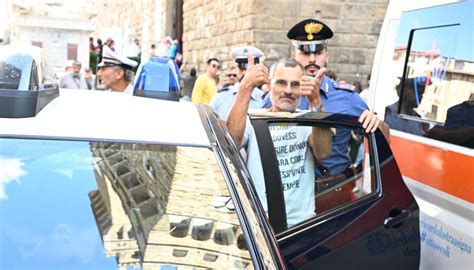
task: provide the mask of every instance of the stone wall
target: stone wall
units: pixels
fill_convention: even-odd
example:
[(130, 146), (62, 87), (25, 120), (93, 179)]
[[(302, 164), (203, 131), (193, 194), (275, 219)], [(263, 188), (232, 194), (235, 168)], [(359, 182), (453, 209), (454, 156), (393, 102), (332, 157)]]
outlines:
[(183, 49), (184, 61), (188, 63), (188, 67), (197, 67), (199, 71), (204, 71), (207, 58), (215, 57), (225, 62), (223, 66), (225, 67), (229, 64), (231, 59), (229, 55), (231, 50), (235, 47), (242, 45), (250, 45), (259, 46), (260, 44), (255, 37), (256, 13), (254, 0), (244, 1), (233, 1), (229, 0), (215, 1), (200, 0), (190, 1), (185, 0), (183, 6)]
[[(89, 51), (88, 38), (95, 28), (95, 24), (87, 19), (94, 10), (84, 8), (85, 4), (74, 3), (70, 0), (55, 4), (45, 0), (26, 0), (24, 1), (8, 1), (0, 9), (7, 10), (8, 15), (5, 19), (4, 25), (7, 29), (8, 36), (3, 38), (8, 42), (30, 44), (35, 43), (42, 48), (42, 55), (44, 59), (53, 69), (56, 74), (60, 77), (64, 74), (64, 68), (71, 63), (72, 60), (78, 60), (82, 62), (83, 67), (89, 66)], [(77, 59), (68, 59), (68, 44), (77, 45)]]
[[(336, 71), (338, 78), (350, 81), (359, 80), (365, 83), (367, 75), (371, 70), (375, 49), (386, 8), (389, 0), (277, 0), (273, 1), (261, 0), (246, 0), (242, 1), (224, 0), (181, 0), (177, 1), (165, 0), (145, 0), (141, 1), (123, 0), (99, 0), (94, 4), (98, 7), (97, 25), (101, 28), (114, 27), (122, 30), (121, 44), (124, 49), (135, 37), (142, 41), (142, 49), (145, 57), (152, 43), (158, 44), (162, 37), (169, 36), (176, 39), (176, 25), (182, 23), (183, 27), (183, 50), (184, 60), (187, 64), (186, 69), (197, 67), (200, 72), (204, 72), (207, 58), (216, 57), (222, 61), (224, 69), (231, 64), (230, 52), (236, 47), (243, 45), (251, 45), (260, 48), (266, 55), (266, 64), (270, 64), (278, 58), (290, 56), (292, 48), (285, 32), (297, 22), (305, 18), (319, 18), (331, 27), (335, 34), (329, 45), (330, 58), (328, 67)], [(183, 1), (183, 22), (177, 22), (176, 6)], [(97, 33), (103, 33), (99, 29)]]
[(269, 64), (279, 58), (289, 56), (292, 49), (286, 35), (287, 30), (297, 22), (305, 18), (319, 18), (331, 27), (335, 34), (329, 45), (330, 58), (328, 66), (336, 72), (339, 79), (350, 81), (359, 80), (365, 83), (367, 75), (371, 70), (375, 49), (386, 8), (389, 0), (364, 0), (360, 1), (336, 0), (298, 0), (294, 1), (286, 0), (267, 1), (261, 0), (234, 1), (228, 0), (213, 1), (205, 0), (184, 0), (183, 11), (183, 53), (189, 68), (193, 66), (204, 71), (206, 58), (215, 57), (223, 61), (223, 68), (231, 64), (230, 51), (237, 46), (250, 45), (260, 48), (266, 55), (266, 63)]

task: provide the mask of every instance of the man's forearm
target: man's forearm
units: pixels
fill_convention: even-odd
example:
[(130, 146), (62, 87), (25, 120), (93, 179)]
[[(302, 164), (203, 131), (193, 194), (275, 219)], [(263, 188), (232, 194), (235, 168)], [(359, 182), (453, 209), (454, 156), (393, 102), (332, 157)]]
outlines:
[(309, 143), (312, 149), (312, 151), (315, 157), (320, 160), (326, 159), (331, 154), (332, 144), (332, 139), (333, 135), (331, 130), (328, 128), (317, 127), (313, 127), (312, 132), (309, 138)]
[(250, 100), (251, 91), (248, 91), (248, 89), (241, 89), (246, 87), (248, 87), (244, 85), (240, 85), (239, 89), (236, 95), (236, 99), (234, 104), (231, 110), (227, 120), (227, 126), (230, 132), (238, 146), (243, 146), (244, 140), (244, 134), (246, 126), (246, 119), (249, 106)]
[(388, 125), (384, 122), (381, 122), (381, 124), (379, 126), (380, 129), (388, 143), (390, 143), (390, 129)]

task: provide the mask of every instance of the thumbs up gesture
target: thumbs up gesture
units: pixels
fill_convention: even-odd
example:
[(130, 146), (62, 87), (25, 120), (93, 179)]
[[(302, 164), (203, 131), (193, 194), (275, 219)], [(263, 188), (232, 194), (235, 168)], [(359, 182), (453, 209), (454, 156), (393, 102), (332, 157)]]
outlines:
[(257, 64), (254, 63), (254, 59), (253, 55), (249, 53), (250, 54), (247, 54), (248, 65), (245, 74), (241, 83), (244, 87), (250, 91), (251, 91), (256, 87), (263, 84), (269, 84), (270, 82), (268, 72), (268, 68), (266, 67), (262, 64), (261, 63)]
[(318, 71), (315, 77), (310, 76), (306, 75), (303, 75), (300, 80), (300, 93), (302, 96), (306, 96), (311, 106), (316, 106), (320, 104), (321, 103), (320, 98), (320, 85), (321, 83), (326, 70), (327, 69), (323, 67), (318, 70)]

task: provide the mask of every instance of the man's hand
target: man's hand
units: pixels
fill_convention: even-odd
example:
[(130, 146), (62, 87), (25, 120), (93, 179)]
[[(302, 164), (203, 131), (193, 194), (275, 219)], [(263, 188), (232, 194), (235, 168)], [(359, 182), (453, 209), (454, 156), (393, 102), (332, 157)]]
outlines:
[(254, 62), (254, 58), (252, 54), (248, 53), (247, 55), (248, 63), (247, 69), (243, 79), (241, 83), (244, 89), (248, 91), (253, 91), (254, 88), (260, 85), (265, 84), (269, 84), (270, 82), (268, 72), (268, 68), (266, 67), (262, 64), (255, 64)]
[(311, 106), (317, 106), (321, 103), (320, 96), (320, 91), (319, 91), (322, 80), (326, 70), (326, 68), (322, 67), (324, 68), (319, 69), (315, 77), (304, 75), (301, 77), (300, 84), (300, 94), (307, 97), (309, 102)]
[(247, 113), (249, 106), (252, 91), (256, 86), (269, 83), (268, 69), (262, 64), (254, 64), (254, 58), (251, 54), (247, 54), (248, 64), (246, 72), (237, 92), (235, 102), (229, 114), (227, 121), (227, 126), (235, 141), (239, 146), (243, 146), (245, 142), (244, 134), (246, 126)]
[(364, 128), (366, 132), (375, 132), (380, 125), (381, 124), (381, 120), (378, 118), (376, 114), (367, 110), (365, 110), (362, 114), (359, 119), (359, 122), (362, 123), (362, 127)]

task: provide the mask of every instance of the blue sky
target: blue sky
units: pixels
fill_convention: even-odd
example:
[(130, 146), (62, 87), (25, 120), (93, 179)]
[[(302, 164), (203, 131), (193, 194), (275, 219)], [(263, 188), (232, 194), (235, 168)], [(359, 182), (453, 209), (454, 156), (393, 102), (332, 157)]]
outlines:
[[(404, 13), (401, 18), (397, 33), (396, 45), (406, 45), (410, 34), (410, 30), (420, 28), (431, 27), (435, 28), (420, 30), (416, 30), (414, 35), (415, 39), (412, 50), (430, 50), (434, 40), (436, 43), (436, 47), (441, 50), (442, 55), (450, 58), (454, 57), (459, 60), (474, 61), (474, 26), (474, 19), (473, 14), (474, 6), (474, 2), (466, 2), (462, 3), (452, 4), (430, 8), (417, 10)], [(455, 26), (448, 26), (446, 25), (459, 24)]]

